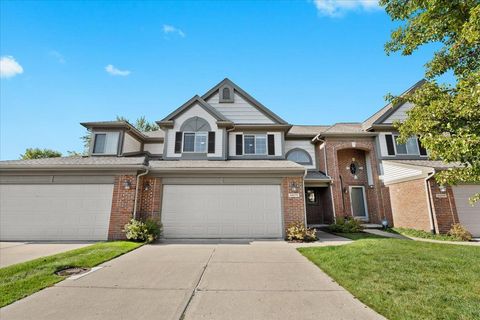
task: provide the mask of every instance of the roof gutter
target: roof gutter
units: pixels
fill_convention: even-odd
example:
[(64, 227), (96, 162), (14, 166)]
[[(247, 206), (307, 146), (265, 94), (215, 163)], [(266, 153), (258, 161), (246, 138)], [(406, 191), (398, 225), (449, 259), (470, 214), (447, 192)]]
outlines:
[(127, 165), (119, 166), (104, 164), (106, 165), (54, 165), (56, 166), (48, 165), (39, 165), (35, 166), (23, 165), (0, 165), (0, 172), (12, 171), (17, 170), (40, 171), (47, 170), (51, 171), (76, 170), (135, 170), (148, 168), (144, 165)]
[(432, 200), (430, 191), (429, 182), (428, 180), (433, 177), (435, 173), (435, 169), (433, 169), (433, 171), (427, 175), (427, 176), (424, 180), (425, 184), (427, 199), (427, 203), (429, 215), (430, 224), (432, 233), (435, 234), (436, 234), (436, 230), (435, 229), (433, 212), (432, 205)]

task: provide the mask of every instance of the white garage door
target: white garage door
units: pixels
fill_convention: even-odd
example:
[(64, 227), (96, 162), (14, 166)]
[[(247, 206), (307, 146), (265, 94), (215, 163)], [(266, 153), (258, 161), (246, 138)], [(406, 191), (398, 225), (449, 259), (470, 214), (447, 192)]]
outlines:
[(9, 185), (0, 185), (0, 240), (106, 240), (108, 235), (109, 220), (111, 209), (113, 189), (113, 184), (15, 184)]
[(282, 238), (281, 198), (279, 185), (164, 185), (162, 208), (162, 220), (164, 227), (164, 237), (169, 238)]
[(478, 201), (473, 207), (469, 202), (469, 197), (476, 193), (480, 192), (480, 185), (461, 185), (453, 187), (453, 191), (455, 198), (455, 202), (460, 223), (466, 227), (474, 237), (480, 237), (480, 204)]

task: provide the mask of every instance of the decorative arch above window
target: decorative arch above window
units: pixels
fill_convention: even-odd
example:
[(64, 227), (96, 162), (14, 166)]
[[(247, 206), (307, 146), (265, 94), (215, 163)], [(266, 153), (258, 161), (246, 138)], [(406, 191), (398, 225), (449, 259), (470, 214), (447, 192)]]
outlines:
[(200, 132), (198, 131), (206, 132), (211, 131), (211, 128), (208, 122), (204, 119), (200, 117), (195, 116), (186, 120), (181, 126), (180, 130), (182, 131), (195, 132)]
[(221, 87), (219, 91), (219, 102), (222, 103), (233, 103), (234, 101), (234, 90), (232, 86), (228, 85), (225, 85)]
[(312, 159), (309, 153), (303, 149), (299, 148), (295, 148), (287, 152), (286, 156), (287, 160), (288, 160), (304, 165), (312, 165), (313, 163)]

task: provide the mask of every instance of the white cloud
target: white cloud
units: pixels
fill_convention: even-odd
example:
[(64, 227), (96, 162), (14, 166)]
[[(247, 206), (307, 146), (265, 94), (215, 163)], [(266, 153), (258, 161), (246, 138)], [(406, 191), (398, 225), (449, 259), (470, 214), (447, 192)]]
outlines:
[(59, 63), (64, 64), (66, 63), (64, 56), (62, 54), (55, 50), (51, 50), (49, 53), (50, 56), (56, 59)]
[(128, 76), (131, 72), (128, 70), (121, 70), (115, 67), (111, 64), (110, 64), (105, 67), (106, 72), (112, 75), (117, 76)]
[(7, 78), (15, 76), (15, 75), (23, 73), (23, 69), (21, 65), (11, 56), (4, 56), (0, 58), (0, 77), (5, 78)]
[(164, 34), (168, 34), (172, 33), (177, 34), (182, 37), (185, 37), (186, 35), (182, 30), (175, 27), (171, 25), (163, 25), (163, 30)]
[(314, 0), (314, 3), (320, 15), (335, 17), (342, 16), (346, 11), (357, 10), (362, 10), (369, 11), (381, 9), (378, 3), (378, 0)]

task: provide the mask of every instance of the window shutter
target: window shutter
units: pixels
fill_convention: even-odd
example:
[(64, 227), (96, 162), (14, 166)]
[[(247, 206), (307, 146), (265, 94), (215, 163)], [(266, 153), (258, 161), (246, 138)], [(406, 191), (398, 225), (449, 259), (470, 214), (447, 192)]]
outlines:
[(242, 155), (243, 153), (243, 136), (242, 134), (238, 134), (237, 136), (236, 134), (236, 155)]
[(211, 131), (209, 132), (208, 133), (208, 153), (215, 153), (215, 132)]
[(420, 141), (421, 140), (417, 138), (419, 149), (420, 155), (422, 155), (426, 156), (427, 155), (427, 151), (422, 145)]
[(395, 151), (393, 143), (393, 136), (391, 134), (387, 134), (385, 137), (386, 141), (388, 155), (395, 155)]
[(182, 132), (176, 132), (175, 139), (175, 153), (181, 153), (182, 141)]
[(267, 139), (268, 137), (268, 155), (275, 155), (275, 138), (273, 134), (268, 134)]

